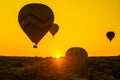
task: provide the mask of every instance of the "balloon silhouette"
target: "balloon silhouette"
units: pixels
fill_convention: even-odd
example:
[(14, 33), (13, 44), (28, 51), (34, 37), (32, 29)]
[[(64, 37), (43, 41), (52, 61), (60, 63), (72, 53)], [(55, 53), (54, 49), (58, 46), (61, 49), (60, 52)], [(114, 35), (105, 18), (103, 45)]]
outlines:
[(84, 48), (78, 47), (73, 47), (69, 48), (66, 52), (66, 57), (78, 56), (81, 57), (87, 58), (88, 57), (88, 53), (87, 52)]
[(53, 24), (54, 19), (54, 15), (51, 9), (47, 6), (43, 4), (37, 3), (32, 3), (30, 4), (25, 5), (22, 9), (21, 7), (21, 11), (20, 9), (18, 16), (18, 20), (20, 25), (22, 29), (25, 33), (30, 39), (33, 43), (34, 43), (36, 44), (32, 47), (37, 48), (37, 45), (38, 43), (45, 35), (50, 29)]
[(59, 30), (59, 26), (57, 24), (53, 24), (50, 29), (49, 32), (54, 36), (57, 32)]
[(114, 32), (111, 31), (107, 32), (106, 37), (107, 35), (107, 37), (110, 41), (114, 38), (115, 34)]

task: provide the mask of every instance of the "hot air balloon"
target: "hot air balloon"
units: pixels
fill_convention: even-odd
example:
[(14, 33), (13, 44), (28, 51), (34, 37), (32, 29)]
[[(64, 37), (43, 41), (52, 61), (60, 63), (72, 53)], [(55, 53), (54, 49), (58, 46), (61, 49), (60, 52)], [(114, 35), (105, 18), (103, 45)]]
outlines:
[(106, 35), (107, 37), (110, 41), (114, 38), (115, 34), (113, 31), (109, 31), (109, 33), (108, 31)]
[(57, 32), (59, 30), (59, 26), (57, 24), (53, 24), (50, 29), (49, 32), (54, 36)]
[(74, 56), (79, 57), (83, 57), (87, 58), (88, 56), (87, 51), (85, 49), (78, 47), (73, 47), (69, 49), (66, 51), (66, 57), (76, 57)]
[(36, 44), (32, 47), (37, 48), (37, 45), (38, 43), (45, 35), (50, 29), (53, 24), (54, 19), (54, 15), (52, 10), (47, 6), (43, 4), (37, 3), (30, 3), (32, 4), (28, 4), (21, 8), (20, 12), (19, 10), (18, 19), (19, 23), (22, 29), (25, 33), (30, 39), (33, 43), (34, 43)]
[[(86, 50), (80, 47), (71, 47), (73, 48), (69, 48), (66, 52), (66, 59), (68, 64), (69, 62), (72, 66), (72, 68), (71, 68), (73, 71), (76, 70), (77, 66), (79, 69), (80, 72), (82, 69), (82, 74), (87, 76), (86, 77), (86, 79), (88, 75), (88, 68), (87, 64), (88, 58), (88, 54)], [(85, 73), (83, 72), (87, 72), (87, 73)]]

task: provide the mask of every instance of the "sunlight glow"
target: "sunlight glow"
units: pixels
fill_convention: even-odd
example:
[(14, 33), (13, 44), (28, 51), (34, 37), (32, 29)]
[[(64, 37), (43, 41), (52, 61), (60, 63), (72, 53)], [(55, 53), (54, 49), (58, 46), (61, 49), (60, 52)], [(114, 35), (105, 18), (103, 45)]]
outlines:
[(61, 58), (61, 56), (56, 56), (57, 59)]

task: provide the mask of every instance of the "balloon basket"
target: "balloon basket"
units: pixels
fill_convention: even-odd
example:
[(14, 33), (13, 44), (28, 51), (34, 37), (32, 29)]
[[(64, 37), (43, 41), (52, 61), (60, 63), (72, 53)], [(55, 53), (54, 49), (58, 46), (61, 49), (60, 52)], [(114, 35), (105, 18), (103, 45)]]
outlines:
[(34, 45), (33, 48), (37, 48), (37, 45)]

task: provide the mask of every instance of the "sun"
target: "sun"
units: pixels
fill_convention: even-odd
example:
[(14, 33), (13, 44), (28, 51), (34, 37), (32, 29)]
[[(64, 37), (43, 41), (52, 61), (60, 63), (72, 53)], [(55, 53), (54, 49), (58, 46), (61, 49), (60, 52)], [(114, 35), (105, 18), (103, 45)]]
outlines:
[(56, 56), (57, 60), (58, 59), (62, 56)]

